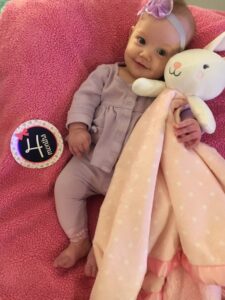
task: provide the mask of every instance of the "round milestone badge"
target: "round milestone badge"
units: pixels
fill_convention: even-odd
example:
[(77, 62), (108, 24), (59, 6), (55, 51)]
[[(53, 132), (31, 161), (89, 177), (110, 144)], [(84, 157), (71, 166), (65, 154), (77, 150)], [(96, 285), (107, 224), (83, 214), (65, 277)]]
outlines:
[(29, 120), (19, 126), (14, 132), (12, 136), (10, 145), (12, 154), (15, 160), (21, 165), (28, 168), (44, 168), (53, 165), (60, 157), (63, 151), (63, 141), (61, 135), (56, 127), (46, 121), (40, 120)]

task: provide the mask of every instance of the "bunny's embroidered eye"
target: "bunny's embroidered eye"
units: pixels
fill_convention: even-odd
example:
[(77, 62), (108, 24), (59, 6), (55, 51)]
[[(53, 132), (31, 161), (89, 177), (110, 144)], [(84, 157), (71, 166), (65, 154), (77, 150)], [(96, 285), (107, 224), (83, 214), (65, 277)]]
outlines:
[(208, 64), (204, 64), (203, 67), (203, 69), (205, 69), (209, 68), (209, 65)]

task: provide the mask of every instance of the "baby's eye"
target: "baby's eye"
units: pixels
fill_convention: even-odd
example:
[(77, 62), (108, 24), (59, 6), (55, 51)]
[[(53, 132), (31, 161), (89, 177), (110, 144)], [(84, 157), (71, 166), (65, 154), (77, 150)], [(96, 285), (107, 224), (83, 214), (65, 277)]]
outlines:
[(203, 67), (203, 69), (205, 69), (209, 68), (209, 65), (208, 64), (204, 64)]
[(166, 50), (161, 48), (159, 48), (155, 51), (161, 56), (166, 56), (167, 54)]
[(137, 40), (139, 44), (144, 45), (146, 44), (146, 42), (144, 38), (142, 37), (137, 37)]

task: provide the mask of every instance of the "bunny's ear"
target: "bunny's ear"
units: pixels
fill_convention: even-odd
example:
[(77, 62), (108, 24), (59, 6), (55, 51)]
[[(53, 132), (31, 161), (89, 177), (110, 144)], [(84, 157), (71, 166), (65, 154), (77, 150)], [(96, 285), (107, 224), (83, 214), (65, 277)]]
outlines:
[(211, 42), (206, 46), (203, 48), (211, 51), (224, 51), (225, 49), (225, 32), (222, 33), (218, 36)]

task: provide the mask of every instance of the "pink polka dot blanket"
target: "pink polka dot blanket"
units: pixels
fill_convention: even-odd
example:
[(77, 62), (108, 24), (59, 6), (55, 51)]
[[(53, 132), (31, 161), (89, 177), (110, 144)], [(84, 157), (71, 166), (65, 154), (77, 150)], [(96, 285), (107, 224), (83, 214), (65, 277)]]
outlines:
[(195, 150), (188, 150), (176, 139), (173, 129), (174, 117), (178, 108), (185, 104), (185, 100), (177, 98), (174, 90), (167, 89), (158, 96), (140, 119), (131, 135), (117, 164), (113, 179), (101, 209), (94, 240), (94, 246), (99, 267), (99, 271), (92, 293), (91, 300), (115, 299), (115, 292), (124, 300), (136, 299), (142, 284), (150, 293), (146, 299), (188, 299), (180, 296), (176, 298), (171, 293), (168, 279), (180, 267), (180, 272), (187, 273), (195, 289), (195, 295), (189, 289), (189, 299), (220, 299), (213, 294), (213, 298), (204, 298), (202, 293), (219, 294), (218, 288), (208, 290), (208, 285), (225, 286), (225, 236), (224, 232), (225, 220), (225, 160), (214, 148), (204, 143), (200, 143)]
[[(57, 176), (71, 156), (66, 145), (62, 154), (54, 164), (48, 166), (49, 162), (45, 163), (30, 162), (28, 157), (22, 158), (17, 155), (20, 144), (25, 140), (25, 155), (36, 153), (40, 158), (46, 148), (47, 154), (51, 153), (45, 135), (45, 131), (40, 134), (44, 136), (39, 139), (40, 146), (27, 135), (38, 125), (45, 125), (50, 123), (50, 132), (55, 126), (64, 139), (67, 134), (65, 125), (67, 113), (75, 91), (90, 72), (102, 63), (111, 63), (122, 60), (123, 54), (130, 28), (136, 20), (136, 15), (142, 4), (140, 0), (114, 0), (112, 4), (107, 0), (9, 0), (5, 5), (0, 14), (0, 191), (1, 198), (0, 205), (0, 259), (1, 263), (0, 280), (0, 300), (73, 300), (88, 300), (94, 279), (85, 277), (84, 272), (84, 266), (85, 260), (80, 261), (74, 268), (66, 272), (53, 267), (53, 261), (63, 248), (67, 245), (68, 241), (57, 220), (54, 201), (54, 184)], [(99, 208), (102, 198), (98, 197), (89, 201), (89, 227), (91, 236), (94, 230)], [(19, 142), (14, 144), (10, 148), (12, 136), (16, 137)], [(28, 167), (37, 165), (38, 168)], [(12, 148), (14, 156), (10, 153)], [(41, 120), (36, 122), (30, 120)]]

